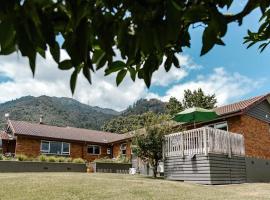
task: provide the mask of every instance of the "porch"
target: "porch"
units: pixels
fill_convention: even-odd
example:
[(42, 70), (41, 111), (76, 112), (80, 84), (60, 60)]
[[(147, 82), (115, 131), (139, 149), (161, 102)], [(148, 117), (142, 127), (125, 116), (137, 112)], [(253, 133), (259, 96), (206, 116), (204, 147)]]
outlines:
[(165, 136), (163, 148), (165, 178), (172, 180), (177, 180), (207, 184), (220, 184), (241, 183), (246, 181), (246, 170), (245, 157), (244, 139), (243, 135), (212, 128), (208, 127), (201, 127), (203, 128), (194, 129), (172, 134)]

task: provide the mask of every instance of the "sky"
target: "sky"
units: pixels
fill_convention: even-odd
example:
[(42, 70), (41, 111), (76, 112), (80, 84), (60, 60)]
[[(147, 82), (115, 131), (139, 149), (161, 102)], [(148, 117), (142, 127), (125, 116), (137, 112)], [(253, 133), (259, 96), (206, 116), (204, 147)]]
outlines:
[[(124, 109), (140, 98), (157, 98), (167, 102), (172, 95), (181, 101), (185, 89), (195, 90), (201, 87), (206, 94), (215, 94), (218, 101), (218, 105), (222, 105), (263, 94), (270, 93), (269, 75), (270, 73), (270, 48), (266, 49), (263, 53), (259, 53), (257, 46), (247, 49), (243, 42), (243, 38), (246, 34), (248, 29), (252, 30), (256, 30), (259, 25), (260, 10), (252, 12), (245, 20), (240, 28), (237, 23), (231, 24), (225, 37), (223, 39), (227, 46), (215, 46), (209, 53), (204, 56), (200, 57), (202, 29), (200, 26), (191, 30), (191, 49), (185, 49), (183, 53), (178, 55), (179, 60), (181, 65), (181, 69), (173, 68), (167, 74), (162, 66), (153, 76), (151, 88), (147, 89), (143, 81), (138, 79), (134, 82), (127, 76), (119, 87), (116, 86), (115, 79), (115, 75), (104, 77), (104, 71), (101, 70), (92, 75), (93, 82), (90, 86), (81, 74), (79, 78), (74, 96), (72, 96), (69, 85), (69, 79), (72, 71), (59, 71), (57, 67), (49, 53), (48, 52), (46, 60), (40, 57), (37, 60), (37, 69), (34, 79), (30, 70), (27, 59), (23, 58), (18, 54), (14, 54), (7, 56), (0, 56), (0, 103), (28, 95), (37, 96), (44, 95), (62, 97), (70, 97), (90, 105), (111, 108), (119, 111)], [(228, 12), (233, 13), (239, 11), (247, 0), (236, 0)], [(62, 60), (66, 57), (65, 52), (62, 52)]]

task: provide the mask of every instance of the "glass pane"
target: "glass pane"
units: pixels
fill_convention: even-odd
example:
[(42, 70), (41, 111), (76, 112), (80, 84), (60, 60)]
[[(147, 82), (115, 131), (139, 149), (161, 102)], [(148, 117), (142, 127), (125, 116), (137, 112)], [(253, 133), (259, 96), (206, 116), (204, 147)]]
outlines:
[(126, 150), (122, 150), (122, 154), (125, 155), (126, 155)]
[(50, 142), (50, 152), (49, 153), (57, 154), (61, 154), (62, 144), (61, 142)]
[(49, 142), (46, 142), (42, 141), (41, 144), (41, 151), (46, 152), (50, 151), (49, 150)]
[(69, 153), (70, 149), (69, 150), (70, 146), (69, 143), (67, 143), (63, 142), (63, 153)]
[(93, 151), (93, 146), (88, 146), (88, 150), (87, 148), (89, 154), (93, 154), (94, 150)]
[(98, 146), (95, 147), (95, 152), (93, 153), (97, 154), (100, 154), (100, 147)]

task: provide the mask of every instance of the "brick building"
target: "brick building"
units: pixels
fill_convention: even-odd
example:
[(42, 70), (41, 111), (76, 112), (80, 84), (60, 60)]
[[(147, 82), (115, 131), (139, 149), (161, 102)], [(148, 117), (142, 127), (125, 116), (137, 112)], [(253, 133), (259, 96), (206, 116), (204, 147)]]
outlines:
[[(249, 99), (245, 100), (235, 103), (216, 108), (215, 110), (219, 117), (215, 120), (204, 123), (197, 123), (196, 126), (198, 128), (204, 126), (208, 126), (219, 129), (236, 133), (244, 135), (245, 149), (246, 156), (251, 157), (263, 158), (270, 159), (270, 94), (266, 94)], [(188, 129), (194, 129), (193, 124), (188, 125)]]
[(36, 157), (42, 154), (51, 155), (68, 156), (72, 158), (82, 158), (88, 161), (92, 161), (98, 158), (106, 157), (110, 158), (114, 158), (121, 155), (131, 158), (131, 136), (122, 134), (118, 134), (105, 132), (71, 127), (63, 127), (51, 126), (41, 123), (32, 123), (20, 121), (7, 120), (6, 130), (0, 133), (0, 136), (2, 140), (2, 148), (3, 154), (23, 154), (30, 157)]

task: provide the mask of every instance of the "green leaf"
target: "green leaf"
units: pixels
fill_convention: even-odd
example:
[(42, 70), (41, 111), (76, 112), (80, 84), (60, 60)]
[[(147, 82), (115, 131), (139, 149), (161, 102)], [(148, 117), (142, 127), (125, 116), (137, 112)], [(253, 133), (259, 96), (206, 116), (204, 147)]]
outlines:
[(204, 31), (202, 40), (203, 44), (201, 52), (201, 56), (205, 54), (211, 50), (215, 44), (216, 40), (216, 35), (214, 31), (212, 26), (208, 25), (210, 26), (206, 27)]
[(128, 69), (132, 80), (135, 82), (136, 78), (136, 71), (133, 67), (129, 67)]
[(115, 61), (111, 63), (105, 71), (105, 76), (106, 76), (114, 72), (121, 70), (125, 67), (126, 67), (126, 64), (122, 61)]
[(35, 69), (36, 65), (35, 67), (36, 61), (36, 53), (32, 56), (28, 56), (30, 66), (33, 76), (35, 75)]
[(78, 74), (77, 70), (74, 70), (74, 71), (71, 76), (70, 83), (70, 88), (73, 96), (73, 93), (74, 95), (76, 85)]
[(56, 63), (57, 62), (58, 63), (60, 59), (60, 51), (59, 44), (57, 42), (53, 45), (55, 46), (50, 46), (50, 52), (52, 56)]
[(180, 68), (180, 66), (178, 58), (174, 55), (172, 57), (172, 61), (174, 65), (176, 68)]
[(61, 61), (58, 66), (60, 68), (58, 69), (64, 70), (68, 70), (72, 68), (73, 66), (71, 60), (66, 60), (68, 59)]
[(116, 83), (118, 87), (119, 85), (123, 80), (126, 75), (127, 71), (128, 70), (122, 69), (124, 70), (119, 71), (116, 78)]
[(91, 82), (91, 78), (90, 69), (91, 67), (85, 64), (83, 68), (83, 73), (86, 79), (87, 79), (90, 84), (93, 82)]
[(172, 55), (169, 55), (166, 60), (164, 66), (167, 73), (171, 68), (172, 64), (173, 61), (172, 60)]
[(101, 68), (105, 65), (106, 61), (105, 57), (106, 53), (102, 50), (100, 49), (95, 49), (95, 51), (94, 51), (92, 59), (93, 63), (95, 63), (97, 67), (96, 70), (97, 68), (97, 70)]

